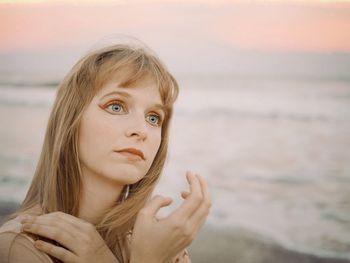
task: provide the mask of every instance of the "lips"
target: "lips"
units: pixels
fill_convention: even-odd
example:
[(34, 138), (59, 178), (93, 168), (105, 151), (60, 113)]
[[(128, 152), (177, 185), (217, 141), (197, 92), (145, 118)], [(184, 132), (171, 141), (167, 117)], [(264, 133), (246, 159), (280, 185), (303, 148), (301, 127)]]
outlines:
[(124, 152), (139, 156), (140, 158), (141, 156), (141, 159), (145, 160), (145, 158), (143, 152), (137, 149), (133, 148), (124, 148), (126, 149), (122, 149), (115, 152), (122, 153)]

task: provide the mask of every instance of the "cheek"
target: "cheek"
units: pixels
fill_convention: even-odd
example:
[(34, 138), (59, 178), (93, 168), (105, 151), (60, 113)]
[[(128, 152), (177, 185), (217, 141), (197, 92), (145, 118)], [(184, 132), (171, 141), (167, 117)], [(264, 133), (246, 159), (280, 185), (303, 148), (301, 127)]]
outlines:
[(161, 134), (159, 134), (161, 133), (157, 134), (153, 140), (152, 146), (153, 156), (153, 160), (156, 155), (159, 149), (161, 142)]
[(94, 148), (92, 144), (94, 141), (93, 139), (92, 141), (91, 130), (88, 129), (88, 125), (86, 123), (82, 123), (82, 124), (79, 131), (78, 152), (79, 152), (80, 159), (84, 161), (87, 161), (89, 154), (90, 152), (91, 154), (91, 149)]
[(156, 146), (157, 150), (157, 152), (160, 146), (161, 142), (162, 138), (161, 140), (161, 135), (159, 135), (159, 137), (157, 141), (157, 148)]
[[(99, 148), (103, 147), (106, 143), (108, 136), (105, 131), (109, 129), (103, 124), (97, 119), (90, 118), (86, 118), (82, 120), (81, 125), (79, 131), (79, 150), (80, 156), (92, 155), (95, 153), (99, 152)], [(101, 127), (105, 127), (102, 130)]]

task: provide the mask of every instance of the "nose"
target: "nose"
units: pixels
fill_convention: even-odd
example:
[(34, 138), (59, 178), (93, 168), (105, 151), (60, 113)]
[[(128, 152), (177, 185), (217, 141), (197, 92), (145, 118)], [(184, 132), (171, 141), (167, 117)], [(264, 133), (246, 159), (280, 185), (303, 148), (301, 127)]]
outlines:
[(142, 117), (133, 117), (135, 118), (130, 117), (130, 123), (127, 129), (126, 128), (126, 133), (125, 133), (127, 137), (134, 137), (138, 139), (139, 140), (144, 141), (147, 137), (147, 129), (145, 121), (143, 114), (142, 113)]

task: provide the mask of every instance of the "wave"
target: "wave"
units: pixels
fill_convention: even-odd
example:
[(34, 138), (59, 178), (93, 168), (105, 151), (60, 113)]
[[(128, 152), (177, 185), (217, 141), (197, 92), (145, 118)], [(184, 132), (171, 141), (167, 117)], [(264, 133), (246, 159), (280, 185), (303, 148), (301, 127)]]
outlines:
[(44, 87), (42, 88), (56, 88), (59, 84), (59, 82), (57, 81), (1, 81), (0, 79), (0, 88), (2, 87), (21, 88)]
[(334, 122), (345, 121), (339, 117), (329, 116), (322, 114), (315, 114), (303, 113), (271, 111), (264, 112), (250, 111), (241, 110), (224, 108), (216, 107), (215, 108), (211, 107), (212, 108), (204, 109), (193, 110), (191, 111), (182, 109), (176, 110), (176, 114), (177, 114), (181, 117), (185, 116), (192, 117), (196, 117), (200, 119), (204, 118), (213, 117), (238, 118), (266, 119), (277, 120), (289, 120), (301, 122)]
[[(180, 117), (184, 117), (196, 118), (201, 120), (209, 117), (218, 118), (234, 119), (237, 118), (261, 119), (278, 120), (289, 120), (299, 122), (336, 122), (345, 121), (345, 119), (340, 117), (330, 116), (323, 114), (297, 113), (293, 112), (271, 111), (262, 112), (241, 110), (224, 108), (216, 107), (209, 107), (211, 108), (191, 110), (187, 109), (176, 109), (176, 115)], [(8, 98), (0, 98), (0, 106), (10, 106), (33, 107), (42, 107), (47, 108), (51, 106), (53, 102), (53, 98), (50, 99), (37, 97), (27, 98)]]
[(6, 188), (5, 184), (20, 185), (24, 185), (28, 184), (28, 182), (32, 179), (25, 176), (18, 176), (0, 175), (0, 182), (4, 188), (5, 186)]
[(52, 104), (51, 102), (47, 101), (39, 101), (32, 100), (34, 101), (19, 100), (15, 101), (11, 100), (8, 100), (0, 98), (0, 105), (3, 106), (12, 106), (37, 107), (42, 107), (46, 108), (51, 106)]

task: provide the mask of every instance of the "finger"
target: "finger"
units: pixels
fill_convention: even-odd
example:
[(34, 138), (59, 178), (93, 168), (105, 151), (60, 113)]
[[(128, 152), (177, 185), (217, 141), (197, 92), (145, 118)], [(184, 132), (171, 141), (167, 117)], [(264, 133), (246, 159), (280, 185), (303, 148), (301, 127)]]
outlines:
[(72, 224), (68, 221), (58, 217), (57, 215), (52, 215), (52, 213), (48, 214), (47, 214), (39, 216), (26, 216), (26, 218), (22, 219), (21, 222), (23, 224), (37, 224), (43, 226), (51, 227), (55, 227), (61, 230), (62, 231), (64, 231), (77, 238), (82, 237), (84, 233), (82, 229), (79, 228)]
[(203, 194), (203, 201), (200, 207), (199, 208), (191, 217), (187, 222), (187, 224), (195, 229), (196, 233), (205, 221), (209, 213), (212, 203), (210, 194), (207, 183), (203, 177), (199, 175), (198, 174), (198, 178), (200, 182), (202, 188)]
[(140, 210), (140, 213), (143, 214), (151, 216), (155, 216), (158, 211), (161, 207), (164, 207), (169, 205), (172, 203), (172, 199), (168, 197), (164, 197), (160, 195), (156, 195), (145, 207)]
[(73, 226), (60, 218), (55, 217), (50, 214), (44, 214), (46, 215), (37, 216), (33, 216), (25, 215), (27, 216), (19, 221), (23, 224), (26, 223), (45, 225), (48, 226), (60, 226), (62, 227), (64, 225), (70, 228), (73, 228)]
[(86, 231), (91, 224), (81, 219), (71, 215), (63, 212), (57, 211), (58, 212), (54, 212), (38, 216), (37, 217), (33, 216), (26, 215), (24, 219), (21, 220), (21, 222), (31, 222), (36, 223), (35, 219), (36, 220), (40, 218), (41, 219), (45, 219), (50, 220), (50, 223), (47, 224), (49, 225), (53, 225), (51, 222), (65, 222), (67, 227), (69, 227), (70, 231), (76, 232), (77, 235), (80, 232), (76, 230), (85, 231)]
[(36, 248), (42, 251), (47, 254), (52, 256), (62, 261), (63, 262), (73, 262), (76, 260), (76, 256), (71, 252), (61, 247), (56, 246), (50, 243), (40, 240), (36, 240), (34, 244)]
[(72, 248), (76, 242), (74, 238), (69, 232), (63, 231), (60, 229), (56, 227), (42, 225), (38, 224), (24, 223), (22, 226), (22, 231), (32, 233), (40, 236), (45, 237), (58, 242), (59, 243), (64, 246), (76, 253), (76, 251)]
[(183, 191), (181, 193), (182, 198), (186, 199), (190, 194), (189, 192)]
[(197, 178), (198, 178), (201, 185), (203, 197), (203, 200), (210, 208), (212, 203), (211, 196), (209, 189), (208, 184), (204, 177), (198, 174), (197, 173)]
[(60, 211), (54, 212), (53, 212), (46, 215), (57, 219), (58, 218), (70, 224), (76, 228), (83, 230), (85, 230), (90, 224), (90, 223), (82, 219), (76, 217), (72, 215)]
[(200, 183), (197, 177), (191, 172), (187, 172), (186, 177), (190, 185), (191, 193), (176, 210), (167, 217), (171, 218), (169, 217), (176, 218), (180, 218), (181, 220), (185, 219), (186, 220), (197, 210), (200, 205), (202, 201), (203, 196)]

